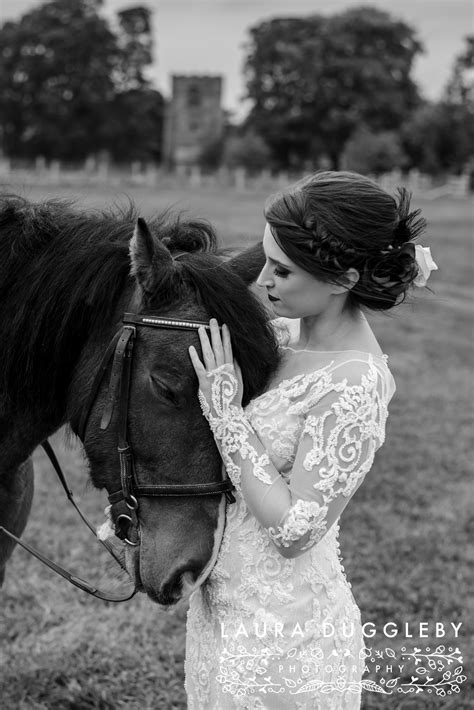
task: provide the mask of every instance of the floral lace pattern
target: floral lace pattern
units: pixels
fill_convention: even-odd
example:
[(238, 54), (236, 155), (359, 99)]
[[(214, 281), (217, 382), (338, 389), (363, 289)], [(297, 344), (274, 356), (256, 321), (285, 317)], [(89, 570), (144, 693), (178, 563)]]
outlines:
[(285, 547), (289, 547), (291, 543), (303, 537), (308, 533), (310, 533), (309, 541), (300, 549), (306, 550), (322, 537), (326, 529), (326, 524), (327, 508), (314, 501), (306, 501), (300, 499), (292, 506), (286, 516), (284, 524), (276, 529), (272, 527), (268, 527), (268, 534), (275, 544)]
[(220, 444), (221, 454), (230, 478), (237, 491), (241, 492), (240, 481), (240, 467), (233, 462), (232, 455), (238, 452), (242, 459), (249, 459), (253, 465), (253, 475), (264, 483), (271, 484), (272, 480), (264, 467), (271, 461), (266, 453), (259, 456), (253, 447), (249, 445), (248, 438), (253, 430), (242, 408), (231, 404), (235, 397), (238, 386), (238, 381), (234, 371), (233, 365), (225, 364), (209, 373), (212, 377), (212, 386), (211, 391), (212, 403), (215, 415), (212, 411), (200, 389), (198, 395), (202, 411), (208, 422), (216, 440)]
[[(308, 472), (325, 461), (326, 465), (318, 471), (323, 479), (317, 486), (320, 490), (327, 491), (331, 498), (335, 496), (337, 492), (347, 496), (351, 495), (360, 477), (365, 474), (372, 464), (376, 446), (380, 446), (384, 440), (385, 422), (388, 412), (377, 391), (377, 370), (369, 369), (368, 373), (362, 375), (360, 385), (349, 386), (345, 385), (344, 389), (332, 404), (331, 408), (318, 416), (308, 415), (303, 432), (311, 436), (313, 445), (304, 462), (304, 466)], [(330, 433), (325, 432), (327, 418), (332, 418)], [(370, 442), (369, 451), (364, 450), (365, 441)]]
[[(268, 482), (270, 464), (284, 476), (292, 493), (292, 504), (279, 524), (269, 529), (263, 528), (249, 510), (239, 491), (236, 504), (228, 506), (225, 532), (217, 562), (206, 582), (191, 595), (186, 638), (186, 687), (189, 710), (225, 710), (258, 708), (262, 710), (356, 710), (360, 709), (364, 651), (360, 614), (345, 576), (338, 541), (338, 505), (346, 503), (373, 464), (375, 452), (383, 444), (391, 375), (384, 361), (351, 354), (343, 361), (326, 361), (318, 371), (297, 374), (253, 400), (243, 413), (222, 399), (213, 401), (213, 410), (220, 409), (217, 422), (209, 412), (211, 429), (219, 436), (223, 452), (238, 449), (243, 459), (256, 464), (259, 481)], [(289, 546), (302, 540), (304, 554), (292, 558), (283, 557), (273, 543)], [(269, 463), (249, 450), (252, 432), (256, 432), (266, 451)], [(234, 483), (240, 483), (239, 471), (232, 471), (232, 452), (224, 461)], [(234, 388), (231, 374), (223, 368), (221, 375)]]

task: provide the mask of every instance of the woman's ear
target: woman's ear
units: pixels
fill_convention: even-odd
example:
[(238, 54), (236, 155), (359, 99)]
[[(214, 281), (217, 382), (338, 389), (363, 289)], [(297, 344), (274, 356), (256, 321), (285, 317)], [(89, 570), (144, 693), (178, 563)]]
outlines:
[(334, 285), (333, 293), (344, 293), (353, 288), (360, 279), (360, 275), (358, 271), (353, 268), (349, 268), (343, 275), (338, 278), (339, 283)]

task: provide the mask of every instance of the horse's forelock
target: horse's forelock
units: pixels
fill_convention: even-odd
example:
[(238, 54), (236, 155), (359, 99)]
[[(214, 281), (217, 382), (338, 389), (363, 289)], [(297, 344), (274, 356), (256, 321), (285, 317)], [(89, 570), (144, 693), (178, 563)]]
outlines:
[(154, 296), (155, 305), (168, 306), (179, 303), (183, 296), (184, 289), (194, 292), (210, 318), (216, 318), (220, 325), (227, 323), (231, 333), (234, 355), (241, 367), (244, 379), (244, 404), (262, 392), (279, 362), (278, 350), (273, 331), (268, 321), (268, 317), (261, 303), (249, 290), (244, 281), (229, 268), (217, 255), (196, 253), (187, 255), (179, 259)]
[[(205, 254), (208, 259), (217, 252), (217, 237), (211, 224), (204, 219), (185, 220), (182, 215), (172, 216), (168, 210), (158, 218), (148, 223), (155, 240), (155, 254), (152, 261), (152, 267), (149, 271), (149, 277), (142, 294), (141, 310), (163, 308), (180, 301), (188, 295), (190, 285), (193, 291), (193, 279), (189, 277), (186, 261), (195, 254)], [(173, 258), (165, 261), (162, 256), (163, 245)], [(220, 265), (220, 260), (216, 260), (215, 264)]]

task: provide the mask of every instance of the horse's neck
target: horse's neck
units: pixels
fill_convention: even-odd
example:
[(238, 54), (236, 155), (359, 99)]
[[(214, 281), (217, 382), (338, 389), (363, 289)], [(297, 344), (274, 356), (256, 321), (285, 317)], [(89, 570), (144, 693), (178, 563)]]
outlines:
[(80, 409), (89, 390), (90, 383), (111, 337), (120, 323), (124, 309), (131, 302), (132, 294), (128, 292), (118, 305), (111, 323), (104, 327), (102, 332), (92, 334), (84, 343), (77, 362), (73, 370), (67, 377), (69, 384), (67, 389), (68, 395), (64, 402), (60, 404), (51, 400), (42, 402), (37, 400), (32, 408), (31, 404), (23, 407), (10, 403), (8, 396), (3, 397), (0, 391), (0, 475), (14, 469), (26, 459), (41, 442), (48, 438), (62, 426), (70, 421), (72, 416)]
[(28, 458), (39, 444), (53, 434), (60, 426), (62, 422), (47, 421), (46, 417), (42, 418), (38, 415), (32, 415), (32, 413), (24, 413), (20, 416), (0, 417), (0, 477), (4, 477), (14, 473), (19, 466)]

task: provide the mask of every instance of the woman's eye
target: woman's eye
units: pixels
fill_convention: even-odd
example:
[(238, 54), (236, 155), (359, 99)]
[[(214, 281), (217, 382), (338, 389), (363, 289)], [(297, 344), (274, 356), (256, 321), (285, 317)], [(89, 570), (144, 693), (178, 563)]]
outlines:
[(274, 270), (274, 274), (278, 276), (283, 278), (289, 275), (290, 272), (286, 270), (276, 267)]

